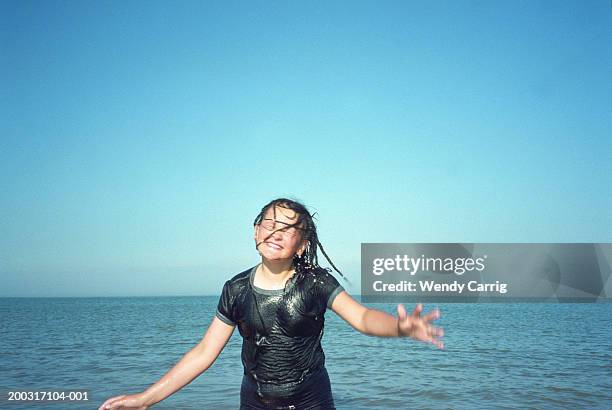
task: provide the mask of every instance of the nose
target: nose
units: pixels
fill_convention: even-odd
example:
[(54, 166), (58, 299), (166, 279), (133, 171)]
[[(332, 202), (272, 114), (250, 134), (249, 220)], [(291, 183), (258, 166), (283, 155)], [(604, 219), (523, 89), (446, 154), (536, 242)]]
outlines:
[(277, 230), (275, 230), (271, 233), (270, 238), (276, 240), (274, 241), (278, 241), (282, 240), (283, 235), (281, 231)]

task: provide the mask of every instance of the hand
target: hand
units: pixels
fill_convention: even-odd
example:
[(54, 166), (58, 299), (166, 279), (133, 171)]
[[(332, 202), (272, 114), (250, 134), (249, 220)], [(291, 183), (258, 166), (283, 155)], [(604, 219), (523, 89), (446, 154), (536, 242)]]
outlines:
[(142, 410), (147, 410), (149, 406), (145, 404), (145, 400), (144, 396), (141, 392), (140, 394), (128, 395), (124, 395), (113, 397), (107, 400), (100, 406), (98, 410), (102, 410), (119, 409), (123, 410), (127, 409)]
[(440, 313), (437, 309), (421, 317), (420, 315), (423, 308), (421, 304), (417, 304), (412, 314), (408, 317), (405, 307), (400, 303), (397, 308), (398, 316), (398, 333), (400, 337), (405, 336), (436, 345), (438, 348), (443, 349), (445, 344), (437, 338), (445, 336), (442, 328), (435, 327), (429, 323), (440, 317)]

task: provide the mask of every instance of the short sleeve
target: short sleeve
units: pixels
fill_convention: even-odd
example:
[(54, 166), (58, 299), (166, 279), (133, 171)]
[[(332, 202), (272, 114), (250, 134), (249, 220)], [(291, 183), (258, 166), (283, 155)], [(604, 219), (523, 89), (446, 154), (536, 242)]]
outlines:
[(218, 304), (216, 313), (216, 317), (225, 323), (232, 326), (237, 325), (233, 314), (233, 302), (234, 298), (232, 296), (230, 287), (230, 283), (228, 280), (224, 285), (222, 291)]
[(336, 296), (344, 290), (343, 286), (342, 286), (332, 274), (325, 270), (321, 270), (317, 276), (317, 281), (321, 281), (321, 294), (325, 302), (328, 309), (330, 309)]

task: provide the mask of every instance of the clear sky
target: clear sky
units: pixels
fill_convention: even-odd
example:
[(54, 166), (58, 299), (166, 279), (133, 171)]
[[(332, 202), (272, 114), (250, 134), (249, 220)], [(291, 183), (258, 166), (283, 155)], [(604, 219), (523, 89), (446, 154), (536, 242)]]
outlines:
[(218, 295), (225, 280), (259, 261), (252, 241), (252, 221), (264, 203), (277, 196), (297, 197), (318, 212), (319, 237), (331, 257), (353, 282), (352, 293), (358, 293), (361, 242), (611, 242), (612, 236), (612, 7), (609, 0), (573, 1), (323, 1), (319, 2), (105, 1), (1, 1), (0, 16), (2, 97), (0, 101), (0, 296)]

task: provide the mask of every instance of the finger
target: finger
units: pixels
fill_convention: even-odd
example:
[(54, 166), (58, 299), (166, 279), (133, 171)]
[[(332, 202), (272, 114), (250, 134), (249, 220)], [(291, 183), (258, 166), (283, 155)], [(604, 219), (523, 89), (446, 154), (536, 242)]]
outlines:
[(120, 400), (113, 403), (106, 407), (110, 410), (119, 409), (123, 406), (125, 405), (125, 400)]
[(442, 337), (444, 336), (444, 332), (442, 328), (438, 328), (433, 326), (429, 326), (428, 331), (429, 334), (433, 337)]
[(105, 410), (110, 410), (119, 409), (126, 404), (126, 400), (124, 399), (119, 399), (109, 404), (105, 407)]
[(423, 316), (423, 321), (427, 323), (428, 323), (433, 320), (439, 319), (440, 317), (440, 312), (438, 309), (434, 309), (434, 310)]
[(444, 345), (443, 341), (440, 340), (433, 337), (431, 337), (424, 340), (425, 342), (430, 343), (434, 345), (438, 348), (440, 349), (444, 349)]
[(412, 316), (415, 318), (419, 318), (420, 316), (420, 314), (423, 308), (422, 304), (418, 303), (412, 313)]
[(444, 342), (441, 341), (436, 339), (433, 339), (432, 342), (434, 345), (440, 349), (444, 349)]
[(400, 321), (404, 320), (407, 316), (407, 312), (403, 304), (398, 304), (397, 308), (398, 318)]
[(120, 399), (126, 396), (127, 395), (119, 395), (121, 396), (116, 396), (108, 399), (100, 406), (98, 410), (103, 410), (107, 408), (107, 406), (108, 406), (115, 401)]

